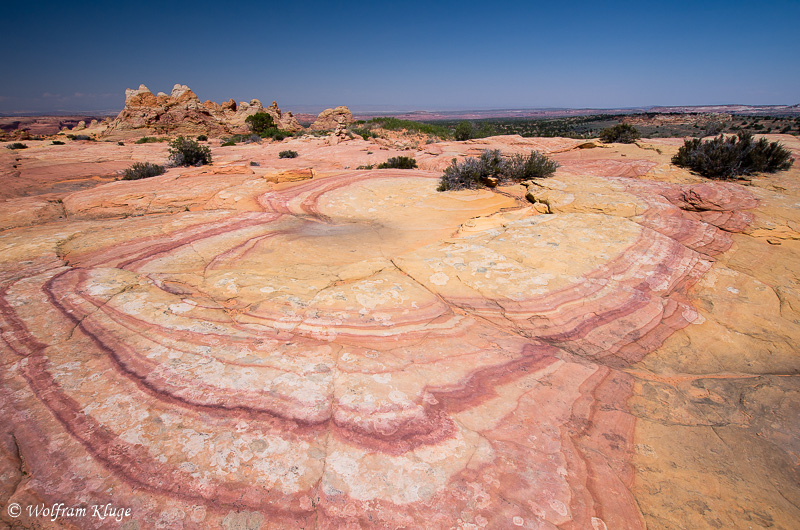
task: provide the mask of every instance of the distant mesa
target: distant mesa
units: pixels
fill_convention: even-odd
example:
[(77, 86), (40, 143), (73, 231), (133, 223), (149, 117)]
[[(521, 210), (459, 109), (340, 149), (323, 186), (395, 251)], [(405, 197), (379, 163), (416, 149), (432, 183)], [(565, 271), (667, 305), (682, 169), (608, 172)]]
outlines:
[[(107, 138), (120, 138), (150, 134), (179, 134), (188, 135), (209, 134), (215, 136), (248, 132), (247, 117), (262, 112), (270, 114), (279, 129), (294, 132), (304, 129), (292, 113), (282, 111), (274, 100), (267, 108), (257, 99), (238, 103), (232, 98), (220, 104), (208, 100), (203, 103), (187, 85), (175, 84), (169, 96), (162, 91), (155, 95), (143, 84), (136, 89), (125, 89), (125, 107), (100, 135)], [(338, 126), (345, 126), (353, 122), (353, 115), (347, 107), (340, 106), (322, 112), (310, 128), (314, 130), (334, 129)]]

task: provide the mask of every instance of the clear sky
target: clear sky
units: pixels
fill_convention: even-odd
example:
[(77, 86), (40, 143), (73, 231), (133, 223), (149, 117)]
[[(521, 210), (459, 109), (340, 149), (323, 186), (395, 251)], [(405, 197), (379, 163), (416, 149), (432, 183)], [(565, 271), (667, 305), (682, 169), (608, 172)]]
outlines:
[(417, 1), (367, 2), (356, 1), (211, 2), (141, 1), (133, 2), (57, 1), (0, 1), (3, 46), (0, 55), (0, 113), (121, 110), (125, 89), (145, 84), (154, 92), (169, 92), (175, 83), (188, 84), (202, 100), (276, 100), (283, 109), (299, 111), (344, 104), (356, 109), (425, 110), (554, 107), (620, 107), (740, 103), (747, 104), (800, 104), (800, 0), (757, 2), (753, 0), (648, 2), (463, 0), (456, 2)]

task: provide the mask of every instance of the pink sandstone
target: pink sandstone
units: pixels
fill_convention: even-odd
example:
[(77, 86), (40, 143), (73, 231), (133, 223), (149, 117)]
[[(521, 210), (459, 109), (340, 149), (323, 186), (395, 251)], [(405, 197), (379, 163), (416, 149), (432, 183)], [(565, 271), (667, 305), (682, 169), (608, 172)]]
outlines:
[[(382, 143), (348, 140), (332, 146), (317, 138), (215, 149), (211, 168), (176, 168), (151, 180), (114, 182), (58, 195), (60, 209), (47, 214), (47, 198), (11, 198), (2, 204), (0, 242), (0, 415), (0, 472), (4, 522), (8, 503), (111, 502), (130, 508), (140, 527), (231, 528), (643, 528), (769, 526), (788, 528), (797, 520), (797, 381), (800, 320), (796, 257), (800, 251), (798, 170), (745, 185), (705, 181), (668, 165), (669, 154), (634, 146), (586, 149), (570, 139), (497, 138), (419, 147), (420, 171), (344, 169), (404, 151)], [(496, 190), (436, 193), (437, 178), (450, 159), (491, 146), (510, 153), (542, 149), (563, 163), (554, 178)], [(51, 149), (40, 146), (22, 168), (49, 167)], [(163, 156), (163, 145), (127, 148), (141, 156)], [(278, 160), (277, 151), (298, 149), (298, 159)], [(101, 527), (103, 521), (79, 520), (77, 527)], [(9, 213), (13, 207), (28, 213), (24, 223)]]

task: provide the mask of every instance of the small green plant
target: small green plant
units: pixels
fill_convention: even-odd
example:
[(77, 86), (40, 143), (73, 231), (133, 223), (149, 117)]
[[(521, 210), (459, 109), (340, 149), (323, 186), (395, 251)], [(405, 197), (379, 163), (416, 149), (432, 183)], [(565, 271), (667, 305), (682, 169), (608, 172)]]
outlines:
[(245, 122), (253, 133), (260, 134), (271, 129), (277, 128), (272, 115), (265, 112), (260, 112), (249, 116), (245, 120)]
[(279, 158), (294, 158), (298, 157), (298, 153), (296, 151), (292, 150), (284, 150), (279, 153)]
[(209, 146), (201, 146), (197, 141), (181, 136), (170, 142), (169, 156), (172, 163), (176, 166), (198, 166), (207, 164), (211, 164), (211, 155)]
[(516, 154), (506, 161), (503, 167), (503, 175), (506, 179), (518, 182), (540, 178), (546, 178), (552, 176), (560, 165), (557, 162), (550, 159), (546, 156), (536, 151), (532, 151), (528, 157), (520, 154)]
[(81, 141), (97, 141), (93, 137), (86, 135), (75, 135), (69, 134), (65, 136), (70, 140)]
[(624, 123), (620, 123), (614, 126), (606, 128), (601, 131), (599, 135), (600, 140), (606, 143), (633, 143), (642, 136), (634, 126)]
[(15, 142), (6, 146), (8, 150), (9, 149), (14, 150), (27, 149), (29, 146), (23, 143), (19, 142)]
[(461, 121), (456, 127), (454, 132), (454, 136), (455, 140), (460, 141), (470, 140), (473, 136), (473, 127), (471, 123), (467, 121)]
[(207, 135), (203, 134), (197, 136), (197, 140), (200, 141), (207, 141), (208, 139)]
[(672, 159), (672, 164), (689, 169), (703, 176), (713, 179), (730, 179), (761, 172), (771, 173), (789, 169), (793, 163), (791, 152), (777, 142), (770, 142), (764, 138), (755, 141), (751, 133), (739, 132), (737, 136), (725, 137), (721, 135), (711, 140), (703, 141), (698, 138), (687, 140)]
[(499, 183), (513, 183), (533, 179), (551, 177), (560, 165), (537, 151), (532, 151), (529, 156), (518, 154), (508, 158), (502, 157), (500, 150), (486, 150), (478, 158), (470, 157), (460, 162), (455, 158), (444, 172), (437, 190), (442, 191), (466, 189), (473, 189), (487, 185), (495, 185)]
[(118, 140), (117, 145), (122, 146), (126, 145), (123, 143), (125, 142), (120, 141), (119, 142)]
[(147, 136), (136, 140), (135, 142), (136, 144), (155, 143), (164, 142), (168, 141), (168, 138), (162, 137), (147, 137)]
[(164, 174), (166, 170), (164, 166), (148, 163), (150, 162), (140, 163), (142, 162), (137, 162), (124, 171), (123, 180), (136, 180), (153, 177)]
[(387, 162), (382, 163), (377, 166), (377, 169), (413, 169), (417, 167), (416, 159), (410, 157), (402, 156), (388, 158)]
[(356, 167), (356, 170), (370, 170), (374, 168), (374, 164), (369, 164), (371, 165), (360, 165)]
[(221, 144), (221, 147), (234, 146), (236, 145), (236, 142), (231, 139), (226, 141)]
[(65, 145), (65, 142), (58, 140), (53, 140), (52, 143), (52, 145)]

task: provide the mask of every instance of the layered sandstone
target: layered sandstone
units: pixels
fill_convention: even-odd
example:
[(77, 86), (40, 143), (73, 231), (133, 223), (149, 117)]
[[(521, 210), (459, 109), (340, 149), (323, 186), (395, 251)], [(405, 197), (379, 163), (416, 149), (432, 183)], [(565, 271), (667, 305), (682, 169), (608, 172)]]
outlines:
[(319, 114), (314, 122), (310, 125), (309, 129), (314, 130), (324, 130), (333, 129), (337, 127), (345, 127), (354, 121), (352, 114), (347, 106), (337, 106), (339, 107), (325, 109)]
[(275, 102), (265, 109), (258, 99), (237, 104), (232, 99), (220, 105), (210, 101), (202, 102), (188, 86), (175, 84), (170, 95), (162, 93), (155, 95), (143, 84), (137, 90), (126, 89), (125, 106), (115, 120), (102, 132), (102, 136), (112, 139), (129, 137), (134, 135), (143, 136), (147, 134), (182, 134), (189, 135), (208, 134), (216, 136), (227, 134), (247, 132), (246, 119), (250, 115), (261, 112), (269, 113), (273, 118), (278, 128), (289, 131), (296, 131), (302, 128), (294, 117), (291, 112), (282, 112)]
[[(110, 183), (61, 195), (58, 212), (0, 232), (0, 415), (0, 501), (3, 520), (34, 527), (35, 518), (9, 519), (8, 503), (111, 503), (132, 508), (131, 526), (205, 528), (613, 528), (792, 527), (800, 517), (798, 488), (800, 295), (799, 169), (743, 184), (706, 181), (668, 164), (675, 147), (665, 140), (592, 149), (574, 140), (502, 137), (422, 146), (415, 153), (422, 170), (345, 170), (405, 151), (358, 139), (329, 146), (325, 139), (293, 139), (284, 143), (214, 148), (212, 167), (175, 169), (149, 180)], [(551, 179), (491, 190), (435, 192), (441, 166), (485, 148), (511, 153), (540, 149), (563, 164)], [(8, 212), (34, 208), (39, 195), (0, 203)], [(164, 146), (125, 146), (153, 159)], [(32, 165), (54, 147), (38, 146), (27, 163)], [(297, 149), (297, 159), (278, 159), (278, 149)], [(101, 527), (102, 521), (78, 520), (78, 527)], [(800, 142), (781, 138), (798, 154)]]

